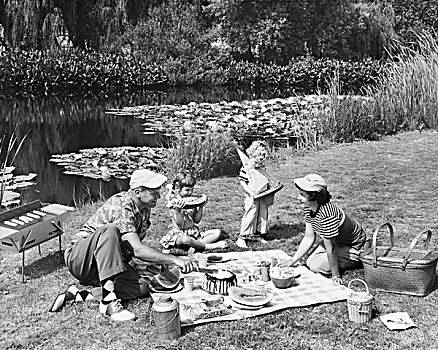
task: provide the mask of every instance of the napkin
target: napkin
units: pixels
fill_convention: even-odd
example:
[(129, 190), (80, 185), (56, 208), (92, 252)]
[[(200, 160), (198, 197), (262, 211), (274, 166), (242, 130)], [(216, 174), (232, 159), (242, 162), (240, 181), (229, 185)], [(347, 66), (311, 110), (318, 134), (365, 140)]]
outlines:
[(403, 330), (407, 329), (411, 327), (417, 327), (410, 317), (407, 312), (395, 312), (397, 313), (392, 313), (384, 315), (379, 316), (379, 317), (382, 322), (388, 329), (393, 330)]

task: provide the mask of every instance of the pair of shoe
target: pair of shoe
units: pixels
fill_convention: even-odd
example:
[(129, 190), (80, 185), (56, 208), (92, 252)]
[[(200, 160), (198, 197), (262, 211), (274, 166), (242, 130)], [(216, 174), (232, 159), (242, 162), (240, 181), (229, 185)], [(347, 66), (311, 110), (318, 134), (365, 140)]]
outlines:
[(75, 285), (71, 285), (62, 293), (58, 295), (49, 310), (49, 312), (57, 312), (62, 310), (66, 305), (67, 301), (78, 302), (82, 302), (95, 300), (95, 299), (92, 293), (86, 290), (79, 290)]
[(99, 310), (101, 313), (111, 318), (111, 320), (119, 322), (134, 320), (137, 316), (135, 314), (125, 309), (122, 304), (120, 299), (117, 298), (114, 292), (110, 292), (104, 299), (100, 301)]
[(264, 238), (266, 237), (266, 233), (264, 233), (256, 232), (253, 237), (254, 237), (254, 240), (263, 244), (267, 244), (269, 242)]

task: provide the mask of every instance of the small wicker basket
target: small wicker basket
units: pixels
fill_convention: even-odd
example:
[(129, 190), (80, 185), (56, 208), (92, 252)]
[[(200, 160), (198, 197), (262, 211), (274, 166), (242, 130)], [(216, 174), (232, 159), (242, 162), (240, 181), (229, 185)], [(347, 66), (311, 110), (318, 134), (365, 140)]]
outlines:
[(366, 292), (357, 292), (353, 291), (348, 295), (347, 300), (348, 306), (349, 320), (358, 323), (365, 323), (371, 320), (372, 316), (373, 302), (373, 296), (369, 292), (368, 286), (364, 280), (358, 279), (353, 279), (348, 283), (348, 288), (351, 289), (350, 287), (353, 282), (361, 282), (365, 286)]

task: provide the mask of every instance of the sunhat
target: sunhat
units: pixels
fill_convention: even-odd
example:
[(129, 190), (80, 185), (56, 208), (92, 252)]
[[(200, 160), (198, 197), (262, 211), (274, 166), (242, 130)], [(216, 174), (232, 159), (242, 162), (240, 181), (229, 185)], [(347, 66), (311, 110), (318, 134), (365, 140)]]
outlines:
[(319, 192), (323, 190), (327, 190), (327, 184), (325, 180), (319, 175), (315, 174), (309, 174), (304, 177), (295, 179), (294, 182), (296, 187), (307, 192)]
[(142, 169), (140, 170), (136, 170), (132, 173), (129, 185), (131, 189), (135, 189), (141, 187), (145, 187), (151, 189), (155, 189), (160, 187), (167, 181), (167, 177), (165, 176), (146, 169)]

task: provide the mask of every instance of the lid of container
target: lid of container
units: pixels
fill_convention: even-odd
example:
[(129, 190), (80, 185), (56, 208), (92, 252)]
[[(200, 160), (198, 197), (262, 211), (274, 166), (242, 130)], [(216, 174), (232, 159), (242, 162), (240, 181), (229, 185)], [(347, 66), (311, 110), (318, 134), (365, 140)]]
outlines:
[(178, 307), (179, 304), (177, 300), (168, 295), (161, 295), (158, 300), (155, 301), (153, 305), (153, 310), (161, 312), (170, 311)]

